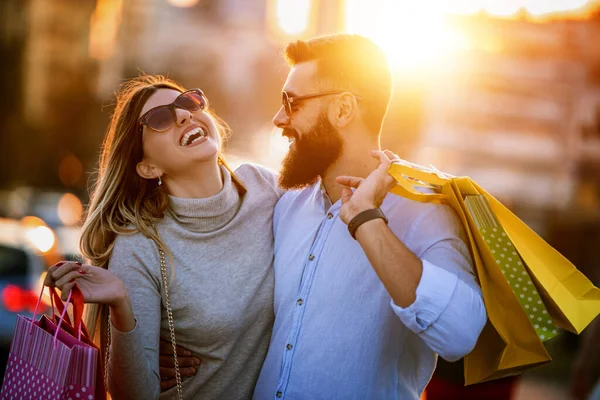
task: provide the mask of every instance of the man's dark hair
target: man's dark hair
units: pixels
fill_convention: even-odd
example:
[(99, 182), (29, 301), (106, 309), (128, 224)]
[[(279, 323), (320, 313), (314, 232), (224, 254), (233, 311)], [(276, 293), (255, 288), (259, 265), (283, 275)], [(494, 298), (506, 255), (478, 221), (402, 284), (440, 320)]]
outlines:
[(290, 66), (309, 61), (317, 60), (318, 77), (322, 90), (346, 90), (352, 92), (363, 99), (360, 103), (364, 119), (370, 130), (376, 133), (380, 131), (391, 97), (393, 85), (393, 80), (391, 71), (383, 50), (370, 40), (360, 35), (338, 34), (314, 38), (306, 41), (300, 40), (290, 43), (285, 50), (285, 59)]

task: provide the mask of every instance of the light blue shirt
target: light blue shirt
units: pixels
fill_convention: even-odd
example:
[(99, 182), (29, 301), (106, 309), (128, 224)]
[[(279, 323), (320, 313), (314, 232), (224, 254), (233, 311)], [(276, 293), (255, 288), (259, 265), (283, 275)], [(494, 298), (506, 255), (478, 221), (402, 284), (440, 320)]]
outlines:
[(275, 322), (269, 350), (254, 392), (254, 399), (307, 399), (418, 399), (434, 371), (438, 354), (451, 361), (461, 358), (472, 350), (487, 319), (481, 291), (474, 278), (471, 260), (460, 222), (450, 207), (416, 202), (388, 193), (381, 208), (389, 220), (389, 227), (400, 240), (423, 261), (423, 271), (415, 302), (405, 309), (395, 305), (372, 267), (358, 242), (353, 239), (339, 216), (341, 205), (339, 201), (332, 205), (320, 184), (316, 184), (302, 190), (286, 192), (279, 201), (274, 212), (275, 256)]

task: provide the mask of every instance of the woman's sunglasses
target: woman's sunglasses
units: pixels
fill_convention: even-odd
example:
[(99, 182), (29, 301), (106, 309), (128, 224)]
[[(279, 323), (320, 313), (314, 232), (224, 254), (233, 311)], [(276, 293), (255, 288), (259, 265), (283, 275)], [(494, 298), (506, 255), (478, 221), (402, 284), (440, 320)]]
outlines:
[(176, 108), (178, 108), (192, 112), (208, 109), (209, 105), (208, 99), (200, 89), (191, 89), (180, 94), (172, 104), (158, 106), (151, 109), (142, 115), (139, 120), (140, 128), (144, 125), (158, 132), (164, 132), (171, 128), (177, 120)]

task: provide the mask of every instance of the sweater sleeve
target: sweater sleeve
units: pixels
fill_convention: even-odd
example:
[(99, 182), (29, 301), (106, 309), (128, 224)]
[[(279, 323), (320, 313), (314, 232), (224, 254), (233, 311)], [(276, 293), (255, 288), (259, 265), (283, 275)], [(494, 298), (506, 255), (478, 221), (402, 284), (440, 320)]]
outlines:
[(159, 265), (158, 251), (149, 240), (139, 235), (117, 237), (108, 268), (123, 281), (131, 300), (136, 324), (132, 331), (126, 333), (118, 331), (111, 323), (111, 344), (108, 371), (108, 387), (113, 399), (157, 399), (160, 394), (159, 359), (159, 351), (161, 308), (160, 279), (158, 275)]

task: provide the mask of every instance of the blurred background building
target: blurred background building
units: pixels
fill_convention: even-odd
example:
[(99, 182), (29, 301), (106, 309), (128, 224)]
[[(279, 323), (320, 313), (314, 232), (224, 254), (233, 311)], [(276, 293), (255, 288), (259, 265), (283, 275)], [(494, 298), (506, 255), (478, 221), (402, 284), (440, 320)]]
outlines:
[(600, 277), (596, 247), (600, 244), (600, 6), (595, 0), (458, 0), (450, 2), (431, 0), (408, 2), (389, 0), (7, 0), (0, 2), (0, 156), (0, 216), (16, 218), (34, 214), (55, 231), (62, 252), (76, 257), (78, 228), (94, 175), (100, 146), (114, 102), (113, 93), (120, 83), (141, 73), (166, 74), (188, 87), (202, 87), (214, 108), (234, 128), (226, 153), (234, 165), (249, 160), (277, 169), (288, 145), (270, 121), (280, 104), (280, 90), (288, 70), (281, 57), (283, 46), (291, 40), (336, 32), (356, 32), (372, 38), (385, 49), (396, 74), (394, 96), (384, 128), (383, 145), (411, 161), (426, 164), (455, 175), (469, 175), (508, 206), (598, 284)]

